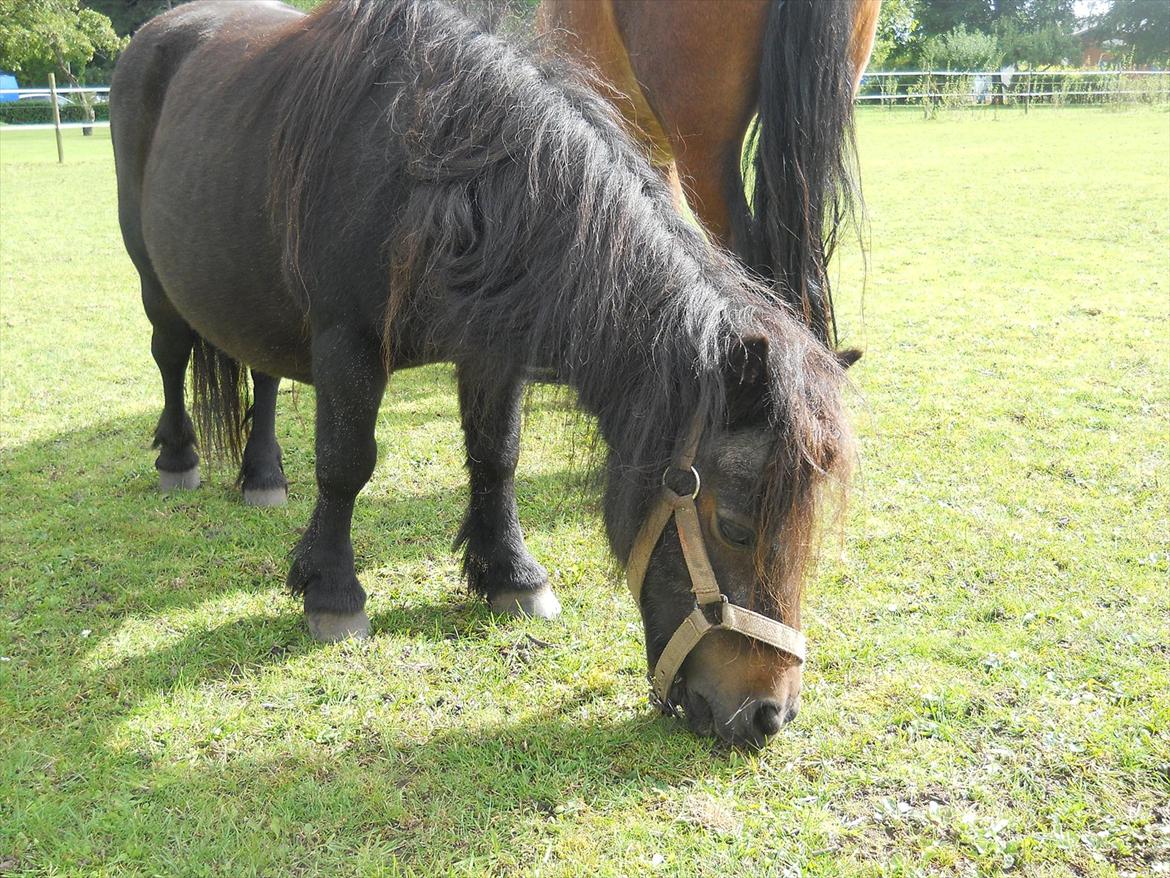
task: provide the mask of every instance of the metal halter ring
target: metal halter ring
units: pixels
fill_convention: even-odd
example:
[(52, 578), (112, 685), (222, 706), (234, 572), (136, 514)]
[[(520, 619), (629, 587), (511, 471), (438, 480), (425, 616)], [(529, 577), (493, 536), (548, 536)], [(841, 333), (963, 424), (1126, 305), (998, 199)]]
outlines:
[(725, 610), (729, 603), (728, 597), (724, 594), (720, 594), (720, 600), (704, 604), (697, 604), (707, 621), (714, 627), (722, 627), (724, 620)]
[[(701, 482), (699, 474), (694, 465), (687, 467), (694, 478), (694, 489), (690, 496), (692, 500), (697, 499), (700, 492)], [(668, 490), (672, 490), (667, 483), (667, 477), (671, 470), (676, 468), (672, 466), (668, 466), (664, 471), (662, 477), (662, 486)], [(683, 471), (680, 467), (677, 471)]]

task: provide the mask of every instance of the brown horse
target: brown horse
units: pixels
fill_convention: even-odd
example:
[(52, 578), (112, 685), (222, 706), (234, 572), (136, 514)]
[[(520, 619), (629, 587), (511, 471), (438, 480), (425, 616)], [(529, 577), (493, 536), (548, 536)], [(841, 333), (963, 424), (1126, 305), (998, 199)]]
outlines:
[[(881, 0), (542, 0), (537, 21), (556, 46), (586, 61), (605, 82), (610, 96), (668, 178), (680, 205), (685, 190), (690, 207), (716, 241), (737, 253), (748, 265), (770, 279), (824, 341), (835, 341), (836, 334), (826, 267), (852, 187), (849, 172), (853, 96), (873, 47)], [(746, 134), (754, 155), (752, 172), (741, 159)], [(743, 183), (754, 176), (750, 210)]]

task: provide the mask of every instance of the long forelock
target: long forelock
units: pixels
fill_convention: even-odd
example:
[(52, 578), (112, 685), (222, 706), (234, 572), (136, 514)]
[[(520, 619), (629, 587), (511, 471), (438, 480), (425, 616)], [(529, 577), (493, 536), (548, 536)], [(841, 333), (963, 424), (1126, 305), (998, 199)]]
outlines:
[(805, 583), (815, 564), (821, 532), (843, 512), (849, 479), (855, 460), (855, 443), (844, 405), (847, 380), (836, 358), (800, 326), (798, 333), (788, 335), (790, 345), (779, 351), (770, 349), (768, 427), (775, 437), (763, 474), (757, 507), (757, 521), (760, 533), (755, 560), (758, 586), (764, 591), (753, 599), (786, 619), (797, 611)]

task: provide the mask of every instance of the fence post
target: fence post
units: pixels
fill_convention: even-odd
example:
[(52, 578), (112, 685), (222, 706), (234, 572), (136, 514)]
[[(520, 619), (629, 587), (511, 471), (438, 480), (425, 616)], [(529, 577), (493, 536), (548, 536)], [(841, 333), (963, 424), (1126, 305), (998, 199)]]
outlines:
[(49, 77), (50, 92), (59, 164), (64, 162), (62, 134), (55, 75), (50, 72)]

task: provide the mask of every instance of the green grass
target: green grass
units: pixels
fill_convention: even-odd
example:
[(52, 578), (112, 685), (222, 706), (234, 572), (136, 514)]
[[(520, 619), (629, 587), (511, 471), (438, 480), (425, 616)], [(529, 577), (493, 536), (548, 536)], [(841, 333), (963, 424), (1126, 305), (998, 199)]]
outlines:
[(51, 134), (0, 132), (0, 872), (33, 875), (225, 875), (398, 874), (892, 876), (915, 875), (1149, 875), (1170, 868), (1170, 611), (1167, 521), (1170, 372), (1170, 116), (1164, 112), (1040, 111), (924, 120), (881, 110), (862, 113), (860, 136), (871, 226), (870, 269), (863, 296), (857, 257), (844, 259), (838, 288), (845, 338), (868, 349), (854, 373), (863, 459), (841, 549), (826, 558), (805, 602), (811, 649), (801, 716), (760, 756), (720, 751), (649, 712), (638, 618), (608, 558), (593, 501), (579, 490), (580, 429), (553, 396), (535, 395), (529, 405), (519, 483), (522, 522), (566, 609), (558, 623), (498, 621), (462, 592), (450, 548), (465, 492), (451, 370), (435, 367), (395, 377), (378, 425), (381, 461), (358, 506), (353, 536), (376, 634), (368, 643), (321, 646), (307, 638), (296, 602), (282, 591), (287, 554), (312, 504), (312, 390), (282, 392), (278, 427), (293, 495), (282, 511), (243, 508), (222, 469), (193, 495), (159, 496), (148, 443), (161, 399), (133, 271), (118, 239), (109, 137), (67, 133), (66, 164), (58, 168)]

